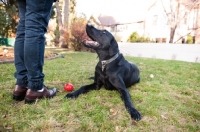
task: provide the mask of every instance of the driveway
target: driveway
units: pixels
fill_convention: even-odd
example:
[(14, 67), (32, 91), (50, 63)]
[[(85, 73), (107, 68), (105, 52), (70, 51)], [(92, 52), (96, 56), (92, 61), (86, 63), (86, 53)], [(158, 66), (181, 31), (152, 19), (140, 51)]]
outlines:
[(190, 62), (200, 63), (200, 44), (167, 44), (159, 43), (161, 44), (155, 43), (130, 43), (118, 42), (119, 46), (120, 52), (124, 54), (126, 56), (132, 56), (139, 57), (154, 58), (170, 60), (176, 60)]

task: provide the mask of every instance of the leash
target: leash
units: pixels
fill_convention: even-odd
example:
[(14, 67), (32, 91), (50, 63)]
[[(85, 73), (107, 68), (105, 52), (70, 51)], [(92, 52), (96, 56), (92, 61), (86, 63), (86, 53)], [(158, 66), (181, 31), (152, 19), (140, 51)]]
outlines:
[(116, 53), (118, 54), (114, 54), (116, 55), (114, 56), (108, 60), (105, 60), (101, 61), (102, 67), (102, 72), (104, 70), (105, 66), (115, 60), (119, 55), (119, 53)]

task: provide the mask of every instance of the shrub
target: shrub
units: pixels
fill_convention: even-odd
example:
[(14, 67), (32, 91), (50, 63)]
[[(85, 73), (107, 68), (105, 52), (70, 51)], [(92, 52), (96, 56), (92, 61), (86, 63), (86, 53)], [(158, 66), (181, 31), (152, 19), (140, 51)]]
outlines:
[(139, 37), (138, 33), (137, 32), (133, 32), (128, 39), (128, 42), (137, 42)]
[(130, 36), (127, 41), (130, 42), (152, 42), (154, 41), (150, 40), (151, 39), (147, 37), (143, 37), (142, 35), (142, 37), (138, 35), (138, 33), (137, 32), (133, 32)]
[(63, 30), (62, 33), (63, 37), (63, 41), (64, 41), (62, 45), (60, 46), (63, 48), (69, 48), (69, 41), (70, 43), (69, 32), (67, 30)]
[(76, 18), (72, 23), (70, 27), (71, 32), (71, 36), (70, 39), (71, 45), (74, 49), (76, 51), (81, 51), (86, 48), (82, 45), (82, 41), (85, 39), (88, 39), (88, 37), (85, 30), (86, 20), (85, 18)]
[(58, 24), (56, 27), (56, 31), (55, 29), (54, 32), (55, 38), (51, 41), (54, 42), (54, 44), (56, 47), (59, 43), (60, 34)]
[(187, 42), (188, 44), (192, 44), (193, 42), (193, 37), (190, 35), (188, 35), (187, 38)]
[(58, 23), (55, 30), (54, 29), (54, 34), (55, 36), (53, 40), (52, 41), (54, 44), (54, 46), (59, 46), (60, 41), (60, 37), (62, 37), (62, 40), (63, 42), (61, 46), (63, 48), (68, 48), (69, 46), (69, 41), (70, 43), (69, 38), (69, 34), (68, 30), (64, 29), (63, 28), (60, 32), (59, 29)]

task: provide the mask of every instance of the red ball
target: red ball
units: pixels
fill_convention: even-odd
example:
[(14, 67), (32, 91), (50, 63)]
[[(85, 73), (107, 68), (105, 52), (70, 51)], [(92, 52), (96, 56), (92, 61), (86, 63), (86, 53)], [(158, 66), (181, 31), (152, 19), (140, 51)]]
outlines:
[(74, 87), (71, 83), (68, 83), (64, 85), (64, 90), (68, 92), (69, 92), (73, 91)]

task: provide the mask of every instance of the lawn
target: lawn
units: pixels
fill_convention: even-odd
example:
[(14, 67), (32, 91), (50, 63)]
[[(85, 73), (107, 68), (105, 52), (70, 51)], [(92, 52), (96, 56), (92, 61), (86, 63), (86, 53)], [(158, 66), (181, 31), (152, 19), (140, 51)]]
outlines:
[[(45, 84), (50, 87), (56, 87), (59, 91), (56, 97), (50, 100), (46, 99), (38, 101), (34, 104), (30, 105), (12, 100), (12, 94), (15, 83), (15, 80), (13, 76), (15, 69), (13, 63), (7, 64), (0, 64), (0, 86), (1, 90), (0, 95), (0, 132), (8, 131), (19, 132), (102, 132), (147, 132), (151, 131), (164, 132), (200, 132), (200, 64), (176, 61), (131, 57), (126, 57), (126, 59), (136, 63), (140, 69), (141, 77), (141, 82), (138, 84), (133, 86), (128, 89), (131, 95), (134, 105), (143, 116), (142, 120), (136, 123), (131, 120), (130, 116), (126, 110), (118, 92), (116, 91), (108, 91), (103, 88), (98, 91), (93, 91), (83, 95), (81, 95), (76, 99), (64, 99), (64, 96), (68, 93), (63, 90), (64, 84), (70, 82), (75, 86), (75, 90), (83, 85), (92, 83), (94, 81), (87, 79), (93, 75), (95, 66), (98, 61), (96, 53), (74, 52), (66, 51), (68, 52), (58, 51), (64, 55), (52, 60), (46, 60), (44, 66), (45, 80)], [(154, 77), (149, 77), (152, 73)]]

